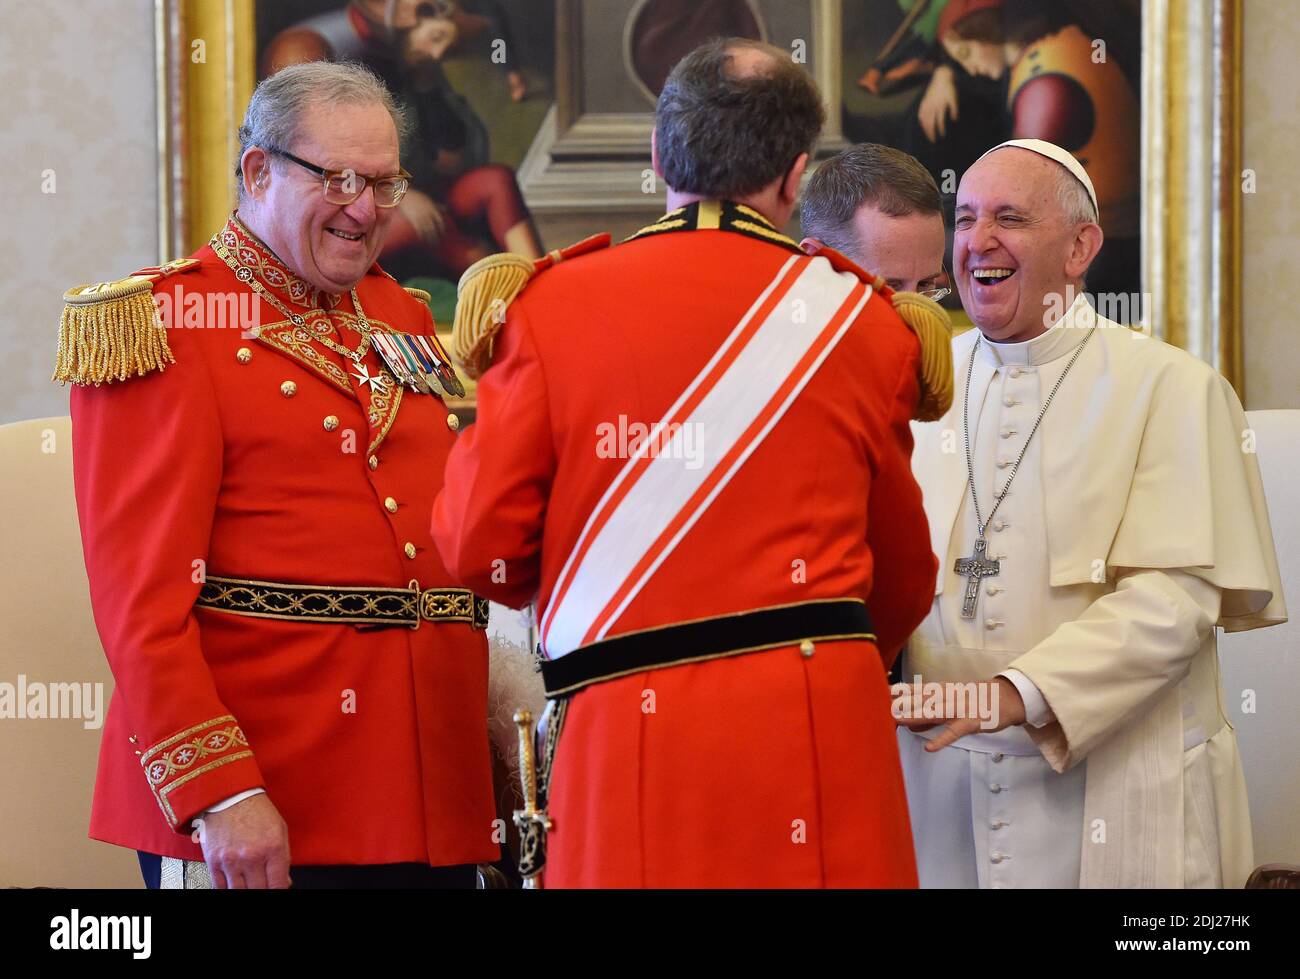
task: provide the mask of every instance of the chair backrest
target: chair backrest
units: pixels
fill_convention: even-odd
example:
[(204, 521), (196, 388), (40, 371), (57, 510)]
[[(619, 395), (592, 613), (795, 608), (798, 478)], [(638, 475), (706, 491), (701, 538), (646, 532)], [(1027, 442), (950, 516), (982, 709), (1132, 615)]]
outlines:
[(140, 887), (141, 879), (133, 852), (89, 840), (87, 834), (91, 795), (103, 722), (113, 684), (93, 622), (76, 515), (72, 478), (70, 418), (60, 416), (0, 426), (0, 886), (97, 887)]
[[(1248, 411), (1247, 416), (1260, 462), (1284, 592), (1291, 621), (1269, 628), (1220, 636), (1219, 648), (1226, 704), (1239, 739), (1250, 804), (1256, 864), (1277, 863), (1300, 864), (1300, 721), (1296, 704), (1300, 689), (1300, 410)], [(1254, 713), (1242, 710), (1248, 699), (1254, 700)]]

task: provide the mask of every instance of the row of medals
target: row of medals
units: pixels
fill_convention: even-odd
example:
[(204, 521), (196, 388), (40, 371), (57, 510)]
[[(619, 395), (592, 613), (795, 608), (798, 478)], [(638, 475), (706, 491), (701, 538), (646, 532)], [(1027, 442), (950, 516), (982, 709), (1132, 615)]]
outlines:
[[(436, 394), (440, 389), (447, 396), (464, 397), (465, 391), (445, 351), (435, 337), (397, 332), (376, 332), (366, 316), (354, 287), (350, 293), (358, 323), (345, 325), (361, 335), (362, 339), (355, 351), (322, 334), (307, 330), (307, 318), (292, 311), (257, 280), (253, 270), (242, 264), (227, 250), (237, 248), (237, 241), (232, 235), (221, 242), (227, 249), (218, 249), (218, 253), (235, 274), (238, 279), (305, 333), (303, 339), (314, 340), (355, 364), (358, 372), (355, 376), (362, 385), (369, 385), (381, 394), (387, 390), (393, 378), (420, 394)], [(372, 376), (362, 362), (372, 343), (389, 370)], [(312, 311), (328, 316), (324, 310), (316, 309)]]

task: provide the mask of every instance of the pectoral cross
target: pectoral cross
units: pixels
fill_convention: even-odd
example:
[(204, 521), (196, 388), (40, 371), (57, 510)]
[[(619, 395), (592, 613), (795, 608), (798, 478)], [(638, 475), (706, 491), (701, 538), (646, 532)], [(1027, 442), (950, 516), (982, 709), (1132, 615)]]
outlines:
[(961, 614), (963, 618), (974, 618), (975, 614), (981, 580), (985, 577), (998, 575), (1001, 563), (994, 559), (989, 559), (984, 556), (987, 544), (982, 534), (976, 538), (974, 553), (971, 557), (957, 559), (954, 569), (957, 574), (966, 576), (968, 580), (964, 595)]

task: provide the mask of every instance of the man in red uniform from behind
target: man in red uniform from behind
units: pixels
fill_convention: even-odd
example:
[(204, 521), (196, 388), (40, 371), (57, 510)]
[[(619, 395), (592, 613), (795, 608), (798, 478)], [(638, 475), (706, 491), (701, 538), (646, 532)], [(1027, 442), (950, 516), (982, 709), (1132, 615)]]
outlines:
[(916, 886), (916, 875), (885, 669), (929, 607), (935, 571), (918, 487), (911, 477), (909, 420), (922, 400), (919, 341), (895, 311), (885, 285), (830, 250), (811, 258), (782, 233), (824, 117), (816, 85), (784, 52), (757, 41), (708, 42), (676, 65), (659, 100), (653, 149), (655, 170), (668, 185), (668, 213), (625, 243), (552, 262), (509, 307), (478, 389), (478, 420), (453, 449), (433, 514), (433, 539), (450, 571), (479, 592), (516, 607), (536, 600), (550, 711), (546, 800), (550, 817), (545, 874), (547, 887)]

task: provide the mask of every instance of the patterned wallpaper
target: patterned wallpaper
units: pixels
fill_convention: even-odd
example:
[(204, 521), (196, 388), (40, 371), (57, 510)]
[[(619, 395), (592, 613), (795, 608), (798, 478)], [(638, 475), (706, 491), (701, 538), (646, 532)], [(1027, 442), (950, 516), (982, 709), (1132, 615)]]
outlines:
[(0, 423), (67, 413), (68, 393), (50, 382), (63, 291), (71, 285), (121, 277), (157, 261), (157, 189), (153, 14), (152, 0), (0, 0), (0, 144), (7, 225), (0, 237), (0, 359), (5, 375), (0, 388)]

